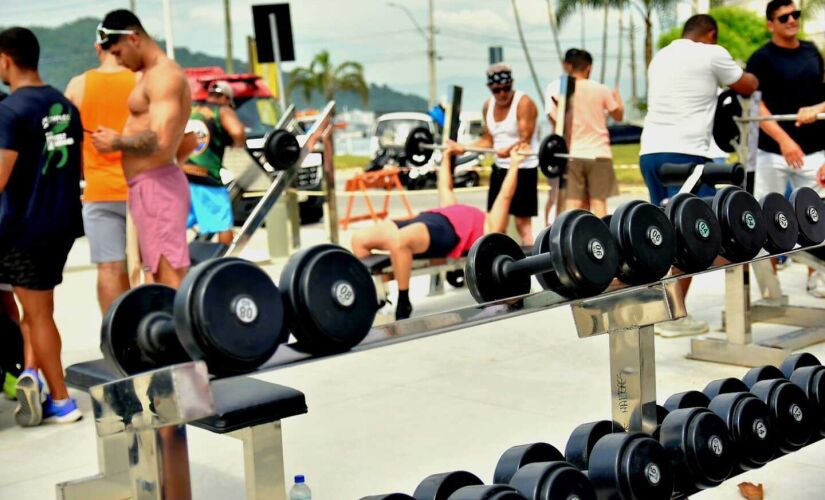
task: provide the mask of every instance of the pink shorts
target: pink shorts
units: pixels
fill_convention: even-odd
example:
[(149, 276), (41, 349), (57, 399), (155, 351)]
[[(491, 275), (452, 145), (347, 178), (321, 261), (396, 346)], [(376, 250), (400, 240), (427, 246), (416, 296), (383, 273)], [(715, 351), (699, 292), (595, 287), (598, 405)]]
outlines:
[(186, 238), (186, 224), (189, 211), (190, 198), (188, 182), (179, 165), (171, 164), (144, 171), (128, 180), (128, 207), (136, 227), (143, 264), (145, 269), (153, 274), (157, 272), (161, 256), (164, 256), (174, 269), (183, 269), (190, 265), (189, 253)]

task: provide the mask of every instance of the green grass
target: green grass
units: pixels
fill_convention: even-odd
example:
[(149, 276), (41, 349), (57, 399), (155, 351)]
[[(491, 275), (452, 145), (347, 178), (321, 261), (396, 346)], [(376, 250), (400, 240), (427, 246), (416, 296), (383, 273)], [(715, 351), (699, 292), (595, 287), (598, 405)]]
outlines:
[(335, 169), (338, 170), (354, 169), (355, 168), (362, 169), (370, 163), (370, 157), (366, 156), (350, 155), (343, 154), (339, 155), (335, 155), (334, 160)]

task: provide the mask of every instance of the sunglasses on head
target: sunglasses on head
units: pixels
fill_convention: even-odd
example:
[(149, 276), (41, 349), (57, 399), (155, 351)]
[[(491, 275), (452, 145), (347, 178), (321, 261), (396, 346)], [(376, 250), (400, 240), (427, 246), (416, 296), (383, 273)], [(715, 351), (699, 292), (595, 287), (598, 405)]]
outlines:
[(776, 17), (777, 21), (783, 24), (788, 22), (792, 16), (794, 20), (798, 20), (801, 16), (801, 10), (796, 10)]
[(507, 86), (495, 87), (491, 87), (490, 90), (492, 94), (506, 93), (510, 92), (510, 91), (512, 87), (511, 85), (505, 85)]
[(115, 43), (120, 35), (129, 35), (137, 33), (133, 30), (123, 30), (104, 28), (101, 22), (96, 29), (96, 42), (97, 44), (105, 47)]

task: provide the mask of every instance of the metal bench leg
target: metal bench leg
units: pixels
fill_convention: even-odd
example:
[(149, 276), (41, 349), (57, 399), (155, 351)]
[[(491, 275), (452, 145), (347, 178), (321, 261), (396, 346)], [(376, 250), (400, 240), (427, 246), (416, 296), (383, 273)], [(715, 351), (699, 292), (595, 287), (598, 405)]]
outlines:
[(100, 473), (90, 477), (56, 484), (56, 495), (59, 500), (83, 500), (94, 498), (127, 499), (131, 497), (129, 485), (128, 443), (126, 433), (115, 434), (97, 438), (97, 444), (98, 460)]
[(428, 296), (434, 296), (443, 294), (444, 292), (445, 271), (438, 271), (430, 274), (430, 284), (429, 289)]
[(275, 422), (249, 427), (232, 432), (230, 435), (243, 441), (244, 455), (244, 464), (247, 500), (261, 500), (265, 499), (278, 500), (286, 500), (286, 489), (281, 426), (280, 420)]

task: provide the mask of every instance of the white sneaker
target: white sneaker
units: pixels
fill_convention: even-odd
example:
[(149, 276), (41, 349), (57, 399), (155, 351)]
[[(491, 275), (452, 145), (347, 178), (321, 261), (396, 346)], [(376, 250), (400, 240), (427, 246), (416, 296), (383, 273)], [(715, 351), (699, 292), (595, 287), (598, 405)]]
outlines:
[(821, 273), (817, 271), (812, 274), (808, 279), (807, 286), (807, 293), (817, 298), (825, 298), (825, 277)]
[(698, 335), (709, 331), (709, 327), (708, 323), (700, 320), (696, 320), (689, 316), (671, 321), (658, 324), (654, 326), (655, 333), (663, 337), (667, 338)]

